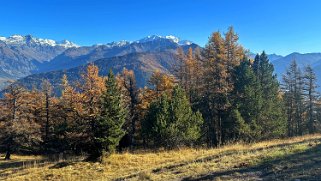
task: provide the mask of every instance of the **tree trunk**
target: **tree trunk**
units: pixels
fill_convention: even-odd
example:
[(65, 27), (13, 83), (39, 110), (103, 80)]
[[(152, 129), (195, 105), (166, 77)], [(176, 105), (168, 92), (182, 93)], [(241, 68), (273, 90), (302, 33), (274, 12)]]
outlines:
[(46, 94), (46, 119), (45, 134), (45, 140), (48, 141), (49, 129), (49, 96), (47, 92)]
[(131, 149), (133, 149), (133, 147), (134, 147), (136, 143), (135, 144), (135, 139), (136, 125), (136, 120), (135, 116), (132, 120), (131, 124), (131, 128), (130, 143)]
[(7, 146), (6, 153), (5, 160), (10, 160), (11, 158), (11, 149), (9, 143)]

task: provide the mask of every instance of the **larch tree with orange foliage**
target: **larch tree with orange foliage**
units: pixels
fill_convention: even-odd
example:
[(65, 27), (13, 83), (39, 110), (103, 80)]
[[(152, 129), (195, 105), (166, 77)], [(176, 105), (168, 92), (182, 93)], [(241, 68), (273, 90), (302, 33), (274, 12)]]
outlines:
[(122, 72), (118, 77), (117, 75), (117, 81), (122, 91), (129, 113), (127, 120), (125, 124), (127, 129), (127, 131), (129, 134), (130, 143), (131, 147), (135, 146), (136, 142), (138, 122), (139, 118), (139, 112), (138, 108), (139, 100), (139, 91), (136, 84), (136, 80), (134, 72), (131, 70), (127, 70), (125, 67)]
[(61, 90), (62, 88), (61, 96), (58, 103), (58, 114), (56, 118), (55, 127), (55, 132), (56, 142), (62, 146), (60, 146), (62, 150), (70, 149), (73, 150), (77, 150), (83, 142), (85, 133), (83, 133), (85, 125), (82, 119), (83, 108), (82, 103), (82, 98), (80, 93), (76, 91), (76, 89), (69, 84), (67, 76), (63, 75), (61, 82)]
[(87, 134), (86, 137), (83, 141), (88, 143), (93, 142), (92, 137), (92, 131), (94, 128), (94, 123), (101, 111), (101, 96), (103, 92), (106, 88), (104, 85), (104, 78), (99, 75), (99, 68), (92, 64), (87, 67), (87, 71), (81, 75), (82, 79), (82, 82), (79, 82), (78, 85), (80, 92), (82, 108), (83, 112), (81, 114), (83, 122), (82, 124), (84, 128), (83, 132)]
[(35, 108), (34, 105), (36, 97), (32, 93), (27, 91), (18, 85), (10, 85), (1, 102), (2, 113), (0, 116), (0, 127), (1, 131), (0, 136), (0, 145), (5, 147), (6, 154), (5, 159), (10, 160), (12, 152), (35, 151), (37, 147), (42, 142), (40, 126), (38, 123), (34, 113)]
[(204, 101), (203, 114), (207, 124), (206, 129), (208, 146), (214, 146), (221, 145), (222, 143), (223, 132), (222, 131), (228, 114), (229, 108), (231, 107), (232, 99), (230, 96), (233, 89), (233, 70), (240, 62), (244, 56), (243, 48), (237, 44), (238, 37), (232, 28), (230, 28), (223, 38), (220, 32), (214, 32), (209, 39), (204, 51), (204, 59), (203, 84), (204, 90), (203, 95)]
[(201, 67), (200, 50), (196, 48), (194, 53), (193, 50), (190, 46), (187, 53), (185, 55), (181, 47), (177, 51), (178, 56), (180, 60), (179, 65), (174, 66), (175, 77), (177, 78), (180, 85), (185, 91), (188, 98), (192, 105), (195, 104), (199, 97), (199, 91), (200, 87), (199, 86), (199, 82), (201, 79)]

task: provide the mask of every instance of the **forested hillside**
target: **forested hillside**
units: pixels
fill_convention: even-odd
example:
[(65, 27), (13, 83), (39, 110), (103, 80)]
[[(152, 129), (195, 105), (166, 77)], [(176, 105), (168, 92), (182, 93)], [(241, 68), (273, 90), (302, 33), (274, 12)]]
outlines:
[(167, 74), (171, 74), (172, 67), (178, 63), (178, 57), (176, 53), (168, 51), (169, 52), (158, 52), (140, 53), (136, 53), (126, 54), (126, 55), (100, 59), (88, 64), (65, 70), (61, 70), (53, 71), (45, 73), (34, 74), (26, 77), (22, 79), (18, 80), (16, 84), (22, 85), (30, 89), (33, 87), (41, 88), (41, 82), (44, 80), (48, 80), (53, 85), (55, 89), (55, 93), (59, 95), (61, 91), (61, 79), (65, 73), (66, 74), (71, 84), (73, 85), (77, 84), (77, 81), (80, 80), (81, 74), (86, 72), (87, 65), (96, 65), (99, 69), (99, 75), (103, 76), (107, 76), (108, 72), (111, 67), (116, 74), (121, 73), (124, 68), (134, 71), (137, 82), (137, 87), (142, 88), (145, 86), (154, 70), (158, 70), (162, 72)]

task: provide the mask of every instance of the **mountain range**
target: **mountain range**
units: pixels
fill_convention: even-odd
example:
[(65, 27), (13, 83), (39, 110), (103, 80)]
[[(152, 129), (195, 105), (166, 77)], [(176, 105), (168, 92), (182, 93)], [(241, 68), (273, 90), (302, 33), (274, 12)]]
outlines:
[[(178, 60), (175, 53), (177, 48), (181, 47), (186, 51), (190, 46), (194, 49), (200, 46), (186, 40), (181, 41), (178, 37), (172, 36), (162, 36), (152, 35), (136, 41), (122, 41), (90, 46), (79, 46), (71, 42), (66, 40), (59, 42), (53, 40), (36, 38), (30, 35), (24, 36), (18, 35), (14, 35), (9, 37), (0, 37), (0, 88), (4, 88), (8, 80), (17, 80), (25, 86), (30, 87), (30, 82), (39, 87), (40, 83), (43, 78), (47, 78), (55, 85), (55, 79), (60, 80), (60, 76), (61, 72), (72, 72), (76, 69), (81, 70), (84, 65), (93, 62), (99, 66), (104, 61), (111, 61), (113, 70), (118, 66), (120, 71), (125, 67), (129, 69), (133, 69), (137, 75), (143, 75), (137, 81), (140, 87), (145, 85), (147, 79), (151, 73), (156, 69), (168, 72), (170, 68), (169, 64)], [(106, 67), (100, 67), (102, 73)], [(71, 79), (78, 76), (72, 75)], [(112, 62), (116, 60), (120, 60), (117, 62)]]
[(72, 42), (66, 40), (59, 42), (53, 40), (36, 38), (30, 35), (23, 36), (19, 35), (14, 35), (9, 37), (0, 37), (0, 88), (3, 87), (6, 81), (18, 79), (24, 77), (33, 73), (33, 71), (37, 69), (37, 64), (41, 64), (47, 62), (51, 60), (55, 57), (62, 53), (66, 50), (70, 48), (75, 48), (80, 47)]
[[(137, 77), (137, 82), (139, 87), (145, 86), (149, 77), (154, 70), (158, 69), (164, 72), (171, 73), (171, 66), (177, 63), (178, 59), (176, 53), (177, 47), (182, 47), (185, 51), (190, 47), (194, 48), (202, 48), (191, 41), (183, 40), (171, 35), (167, 36), (160, 36), (154, 35), (146, 37), (136, 41), (125, 41), (113, 42), (105, 44), (99, 44), (91, 46), (80, 46), (67, 40), (59, 41), (37, 38), (30, 35), (23, 36), (21, 35), (15, 35), (8, 37), (0, 37), (0, 89), (3, 89), (8, 83), (8, 81), (13, 81), (18, 80), (18, 83), (30, 88), (32, 86), (40, 87), (41, 82), (44, 78), (50, 80), (54, 87), (58, 88), (62, 75), (66, 73), (71, 83), (79, 79), (81, 73), (85, 71), (85, 68), (88, 63), (93, 63), (99, 67), (101, 75), (106, 75), (109, 69), (112, 68), (116, 74), (125, 68), (133, 70)], [(293, 53), (286, 56), (282, 56), (274, 54), (268, 54), (270, 60), (274, 65), (275, 71), (280, 81), (284, 72), (292, 60), (296, 60), (299, 66), (303, 67), (308, 64), (312, 65), (317, 75), (319, 85), (321, 85), (321, 53), (309, 53), (307, 54)], [(252, 53), (250, 56), (252, 58), (256, 55)]]

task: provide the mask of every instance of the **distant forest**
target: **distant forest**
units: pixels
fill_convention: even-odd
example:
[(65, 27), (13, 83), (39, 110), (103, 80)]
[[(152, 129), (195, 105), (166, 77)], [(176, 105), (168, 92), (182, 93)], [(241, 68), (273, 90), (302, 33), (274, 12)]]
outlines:
[(41, 89), (27, 89), (17, 84), (10, 85), (0, 102), (0, 152), (6, 152), (6, 159), (10, 159), (11, 153), (38, 154), (54, 154), (58, 153), (87, 154), (88, 160), (99, 161), (116, 151), (142, 149), (175, 149), (181, 147), (215, 147), (235, 142), (252, 142), (269, 139), (317, 133), (321, 131), (321, 108), (314, 70), (309, 65), (301, 70), (294, 60), (288, 68), (281, 83), (277, 80), (273, 67), (264, 51), (253, 59), (248, 58), (248, 51), (238, 43), (238, 36), (231, 26), (225, 33), (215, 32), (211, 35), (204, 49), (176, 50), (180, 61), (172, 67), (174, 74), (170, 75), (155, 70), (145, 88), (137, 88), (134, 71), (124, 69), (121, 74), (114, 75), (111, 69), (107, 77), (99, 76), (99, 68), (92, 64), (87, 67), (87, 72), (82, 75), (76, 86), (71, 86), (66, 75), (61, 78), (61, 96), (55, 96), (52, 85), (47, 80), (43, 80)]

